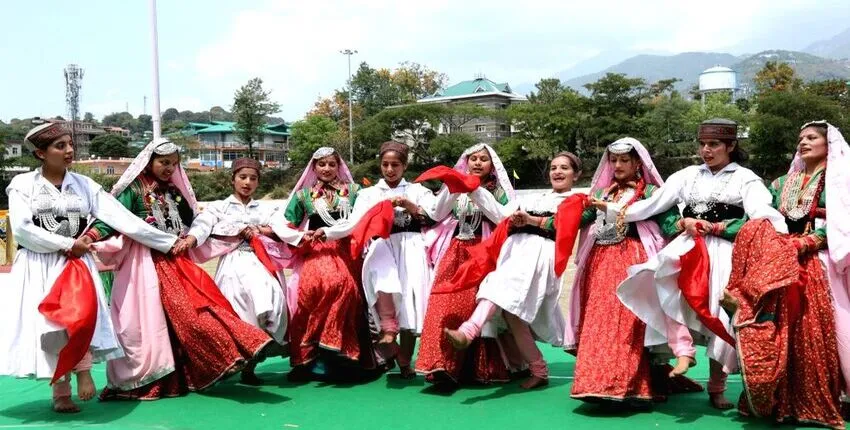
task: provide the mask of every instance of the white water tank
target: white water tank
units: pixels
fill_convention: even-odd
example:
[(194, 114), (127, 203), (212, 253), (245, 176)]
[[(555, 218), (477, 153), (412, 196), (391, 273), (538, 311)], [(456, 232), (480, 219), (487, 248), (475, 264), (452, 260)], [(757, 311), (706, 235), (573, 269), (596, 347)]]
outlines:
[(702, 93), (718, 91), (733, 91), (737, 90), (737, 73), (733, 70), (727, 67), (719, 66), (715, 66), (702, 72), (699, 77), (699, 91)]

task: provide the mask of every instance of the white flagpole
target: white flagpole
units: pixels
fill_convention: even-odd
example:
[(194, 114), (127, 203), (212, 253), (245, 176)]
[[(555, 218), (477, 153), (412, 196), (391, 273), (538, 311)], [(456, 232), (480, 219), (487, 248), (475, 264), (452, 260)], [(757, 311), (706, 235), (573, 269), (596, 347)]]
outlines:
[(160, 102), (159, 79), (158, 54), (158, 40), (157, 21), (156, 0), (149, 0), (150, 8), (151, 31), (152, 47), (152, 67), (153, 89), (153, 109), (151, 113), (152, 118), (153, 134), (154, 139), (161, 137), (161, 121)]

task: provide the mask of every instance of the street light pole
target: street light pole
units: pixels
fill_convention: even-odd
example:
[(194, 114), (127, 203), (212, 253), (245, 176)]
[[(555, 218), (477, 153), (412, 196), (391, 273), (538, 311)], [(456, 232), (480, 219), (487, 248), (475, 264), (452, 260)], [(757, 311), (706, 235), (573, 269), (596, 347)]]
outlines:
[(339, 52), (348, 57), (348, 96), (349, 130), (349, 144), (350, 154), (349, 163), (352, 164), (354, 163), (353, 158), (353, 123), (352, 104), (351, 81), (351, 56), (359, 52), (356, 50), (346, 49)]
[(152, 117), (153, 139), (155, 140), (161, 137), (160, 93), (159, 88), (158, 45), (157, 17), (156, 4), (156, 0), (150, 0), (151, 40), (152, 38), (152, 67), (153, 89), (153, 106)]

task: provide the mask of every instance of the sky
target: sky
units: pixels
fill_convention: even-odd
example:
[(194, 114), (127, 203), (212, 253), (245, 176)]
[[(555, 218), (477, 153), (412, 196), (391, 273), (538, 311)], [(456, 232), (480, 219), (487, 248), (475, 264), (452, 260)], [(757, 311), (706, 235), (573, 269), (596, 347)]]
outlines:
[[(551, 77), (584, 61), (613, 52), (639, 52), (676, 53), (690, 51), (728, 52), (737, 55), (769, 49), (802, 49), (814, 41), (827, 39), (850, 26), (850, 8), (845, 0), (717, 0), (696, 5), (692, 2), (649, 0), (576, 1), (572, 0), (479, 1), (335, 0), (158, 0), (158, 16), (161, 111), (173, 106), (179, 110), (203, 111), (218, 105), (230, 111), (234, 92), (252, 78), (260, 77), (282, 109), (277, 115), (289, 121), (301, 119), (318, 98), (346, 85), (348, 59), (338, 51), (353, 48), (352, 70), (364, 61), (373, 67), (393, 68), (403, 61), (417, 62), (447, 74), (451, 84), (481, 75), (515, 87)], [(137, 115), (153, 109), (149, 0), (44, 0), (40, 1), (0, 0), (0, 120), (66, 115), (63, 70), (71, 62), (84, 68), (80, 111), (100, 116), (126, 110)]]

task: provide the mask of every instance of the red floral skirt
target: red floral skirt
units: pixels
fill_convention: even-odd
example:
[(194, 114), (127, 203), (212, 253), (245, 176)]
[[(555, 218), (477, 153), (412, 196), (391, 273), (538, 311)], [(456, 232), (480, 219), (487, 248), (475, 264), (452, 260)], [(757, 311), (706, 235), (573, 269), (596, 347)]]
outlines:
[(359, 270), (356, 263), (348, 255), (348, 240), (310, 243), (304, 251), (304, 263), (299, 276), (297, 309), (290, 321), (289, 327), (290, 345), (290, 359), (292, 366), (309, 364), (318, 358), (321, 350), (335, 352), (341, 358), (351, 361), (361, 360), (361, 350), (369, 345), (368, 328), (364, 319), (365, 300), (357, 281)]
[[(776, 291), (776, 300), (764, 300), (768, 307), (762, 310), (763, 314), (776, 316), (776, 322), (754, 324), (750, 330), (740, 330), (739, 343), (752, 345), (742, 357), (745, 392), (757, 411), (772, 407), (777, 422), (795, 422), (821, 425), (833, 428), (844, 428), (844, 421), (840, 412), (840, 396), (843, 385), (839, 367), (839, 362), (832, 297), (824, 268), (817, 254), (809, 254), (801, 259), (804, 283), (800, 296), (805, 298), (801, 301), (801, 313), (795, 322), (788, 324), (787, 290)], [(760, 383), (766, 377), (776, 377), (772, 392), (760, 388), (768, 386)], [(751, 411), (749, 400), (743, 395), (738, 407), (746, 414)], [(778, 365), (786, 369), (767, 369)], [(775, 356), (782, 358), (777, 363)]]
[(241, 370), (250, 360), (254, 359), (272, 339), (264, 331), (244, 322), (237, 316), (208, 275), (203, 269), (187, 260), (177, 261), (158, 252), (151, 252), (160, 284), (160, 295), (164, 312), (166, 316), (176, 370), (167, 376), (144, 386), (128, 391), (105, 389), (101, 395), (101, 399), (128, 399), (149, 400), (182, 395), (190, 391), (199, 391), (211, 386), (216, 382)]
[[(476, 304), (477, 287), (453, 293), (431, 294), (427, 307), (416, 365), (416, 371), (430, 376), (440, 371), (456, 382), (505, 382), (511, 378), (504, 361), (498, 344), (494, 338), (476, 338), (467, 350), (457, 351), (443, 335), (443, 328), (456, 329), (473, 314)], [(442, 286), (450, 281), (462, 263), (470, 258), (469, 249), (480, 242), (480, 238), (468, 241), (453, 240), (440, 262), (435, 275), (433, 290), (439, 291)]]
[(650, 359), (644, 348), (645, 324), (620, 302), (616, 294), (616, 288), (627, 276), (627, 267), (647, 261), (646, 253), (639, 239), (628, 237), (623, 242), (613, 245), (595, 245), (590, 254), (581, 296), (581, 322), (579, 328), (579, 340), (571, 396), (583, 400), (652, 400), (650, 373)]

